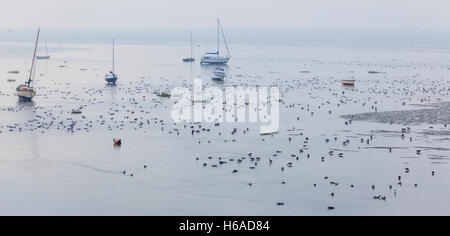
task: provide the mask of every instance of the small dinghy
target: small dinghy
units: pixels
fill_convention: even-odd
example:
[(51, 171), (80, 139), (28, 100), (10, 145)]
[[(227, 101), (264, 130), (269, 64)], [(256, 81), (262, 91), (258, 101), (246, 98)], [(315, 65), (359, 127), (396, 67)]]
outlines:
[(78, 109), (73, 109), (72, 112), (72, 114), (82, 114), (82, 111)]
[(355, 80), (342, 80), (342, 84), (345, 86), (354, 86), (355, 84)]
[(113, 142), (115, 146), (121, 146), (122, 144), (122, 140), (118, 138), (113, 139)]
[(226, 76), (225, 70), (221, 68), (216, 68), (213, 73), (213, 75), (212, 79), (215, 80), (223, 80)]

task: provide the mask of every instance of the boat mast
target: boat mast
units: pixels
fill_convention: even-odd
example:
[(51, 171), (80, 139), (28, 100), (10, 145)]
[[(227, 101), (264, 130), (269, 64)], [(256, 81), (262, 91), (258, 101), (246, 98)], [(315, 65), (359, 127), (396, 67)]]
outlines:
[(29, 87), (32, 81), (32, 79), (34, 72), (33, 74), (34, 69), (34, 65), (36, 56), (38, 41), (39, 39), (40, 29), (38, 29), (38, 31), (35, 45), (34, 52), (33, 56), (32, 63), (30, 71), (30, 74), (28, 82), (27, 83)]
[(115, 64), (115, 39), (113, 39), (113, 56), (112, 67), (112, 71), (114, 74)]
[(218, 17), (217, 22), (217, 56), (220, 57), (220, 20)]
[(47, 41), (45, 42), (46, 48), (46, 56), (48, 56), (48, 50), (47, 45)]
[(228, 56), (230, 59), (231, 57), (231, 56), (227, 42), (225, 36), (222, 25), (220, 24), (219, 23), (220, 27), (220, 28), (224, 42), (227, 50)]
[(193, 53), (194, 55), (193, 50), (193, 42), (192, 31), (192, 29), (190, 33), (191, 45), (191, 58), (195, 57), (194, 56)]

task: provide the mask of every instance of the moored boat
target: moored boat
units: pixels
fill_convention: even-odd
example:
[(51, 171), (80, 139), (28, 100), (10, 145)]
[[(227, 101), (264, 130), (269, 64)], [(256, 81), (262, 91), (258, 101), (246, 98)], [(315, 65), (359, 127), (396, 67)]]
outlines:
[(36, 96), (36, 92), (34, 88), (30, 86), (28, 82), (23, 85), (19, 85), (17, 89), (16, 90), (16, 94), (19, 98), (20, 100), (25, 101), (30, 101)]
[(74, 114), (82, 114), (82, 111), (79, 109), (73, 109), (71, 113)]
[(113, 54), (112, 66), (112, 70), (105, 76), (105, 80), (108, 84), (115, 85), (118, 79), (118, 78), (114, 71), (115, 67), (115, 41), (113, 38), (113, 50), (112, 54)]
[[(230, 58), (223, 57), (217, 56), (204, 56), (201, 61), (201, 64), (214, 64), (218, 65), (223, 64), (227, 64), (229, 62)], [(210, 55), (219, 55), (219, 53), (207, 53)]]
[(195, 62), (194, 54), (193, 45), (192, 32), (192, 30), (190, 34), (191, 44), (191, 48), (190, 57), (185, 58), (184, 57), (183, 62)]
[(37, 59), (42, 60), (46, 60), (50, 59), (51, 56), (48, 54), (47, 43), (46, 41), (45, 45), (46, 43), (46, 55), (44, 56), (36, 56)]
[(38, 29), (35, 45), (32, 61), (29, 77), (28, 81), (23, 84), (18, 86), (16, 89), (16, 94), (19, 98), (19, 100), (24, 101), (31, 101), (36, 95), (36, 91), (34, 87), (32, 87), (33, 78), (35, 70), (35, 65), (36, 53), (39, 39), (40, 29)]
[(108, 73), (105, 77), (105, 81), (109, 84), (116, 84), (116, 83), (118, 79), (117, 75), (115, 74), (113, 73), (115, 72), (110, 71), (109, 74)]
[(223, 80), (225, 78), (226, 74), (224, 69), (220, 68), (216, 68), (213, 73), (213, 75), (212, 79), (217, 80)]
[(189, 58), (185, 58), (184, 57), (183, 62), (195, 62), (195, 58), (191, 58), (193, 57)]
[(342, 84), (345, 86), (354, 86), (355, 84), (355, 80), (342, 80)]
[(37, 59), (42, 60), (46, 60), (50, 59), (50, 56), (37, 56)]
[[(215, 52), (208, 52), (201, 60), (201, 64), (227, 64), (231, 58), (228, 46), (226, 40), (220, 21), (218, 18), (217, 23), (217, 51)], [(222, 35), (222, 37), (226, 47), (227, 51), (227, 55), (224, 57), (220, 55), (220, 32)]]

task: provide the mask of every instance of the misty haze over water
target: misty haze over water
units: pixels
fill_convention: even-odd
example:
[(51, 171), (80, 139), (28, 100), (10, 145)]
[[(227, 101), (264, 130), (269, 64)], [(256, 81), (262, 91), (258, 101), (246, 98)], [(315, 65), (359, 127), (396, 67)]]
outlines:
[[(230, 45), (237, 44), (271, 45), (294, 46), (335, 46), (368, 47), (407, 48), (428, 48), (445, 49), (450, 48), (450, 31), (431, 31), (409, 30), (227, 30), (225, 25), (225, 32)], [(45, 29), (41, 37), (50, 43), (109, 43), (113, 37), (121, 44), (187, 44), (189, 41), (189, 30), (93, 30), (67, 30)], [(6, 30), (4, 29), (0, 31), (0, 42), (31, 42), (36, 30)], [(193, 30), (194, 44), (216, 43), (216, 30)]]

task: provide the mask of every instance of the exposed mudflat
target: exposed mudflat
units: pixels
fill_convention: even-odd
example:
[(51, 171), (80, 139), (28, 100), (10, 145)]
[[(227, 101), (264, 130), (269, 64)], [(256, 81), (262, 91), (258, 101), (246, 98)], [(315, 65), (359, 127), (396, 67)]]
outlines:
[(350, 115), (345, 115), (341, 117), (348, 119), (359, 121), (364, 121), (404, 125), (413, 124), (450, 124), (450, 102), (445, 102), (426, 106), (421, 106), (421, 109), (413, 110), (394, 111), (365, 113)]

